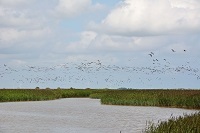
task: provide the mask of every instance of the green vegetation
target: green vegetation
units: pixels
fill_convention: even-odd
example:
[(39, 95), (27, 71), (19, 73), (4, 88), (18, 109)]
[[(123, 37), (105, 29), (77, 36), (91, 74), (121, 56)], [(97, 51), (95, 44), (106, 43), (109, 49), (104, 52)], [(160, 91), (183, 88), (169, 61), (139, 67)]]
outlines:
[(103, 104), (114, 105), (120, 105), (143, 106), (150, 106), (173, 107), (183, 108), (194, 109), (200, 109), (200, 90), (141, 90), (136, 90), (138, 89), (130, 90), (120, 90), (98, 89), (92, 89), (88, 88), (84, 89), (75, 89), (71, 87), (70, 89), (60, 89), (62, 88), (55, 89), (51, 89), (47, 87), (46, 89), (39, 89), (39, 87), (36, 87), (36, 89), (0, 89), (0, 102), (19, 101), (29, 101), (50, 100), (62, 98), (77, 97), (87, 97), (101, 99), (101, 103)]
[(39, 87), (36, 87), (36, 89), (0, 89), (0, 102), (13, 101), (32, 101), (47, 100), (51, 100), (60, 98), (79, 97), (87, 97), (101, 99), (101, 103), (103, 104), (116, 105), (122, 105), (143, 106), (151, 106), (172, 107), (184, 108), (193, 109), (200, 109), (200, 90), (136, 90), (138, 89), (132, 90), (116, 90), (102, 89), (97, 90), (88, 88), (84, 89), (76, 89), (72, 88), (68, 89), (52, 89), (48, 88), (44, 89), (39, 89)]
[(148, 133), (200, 133), (200, 112), (190, 115), (186, 115), (177, 117), (173, 117), (171, 118), (167, 121), (158, 123), (158, 125), (152, 124), (149, 125), (145, 132)]
[(184, 108), (191, 109), (200, 109), (200, 90), (108, 90), (98, 93), (94, 93), (89, 96), (92, 98), (96, 98), (101, 99), (101, 103), (103, 104), (114, 105), (123, 105), (142, 106), (151, 106), (170, 107)]
[(79, 97), (89, 97), (89, 95), (95, 90), (87, 90), (69, 89), (49, 89), (51, 88), (43, 89), (38, 89), (40, 87), (37, 87), (37, 89), (3, 89), (0, 90), (0, 102), (4, 102), (21, 101), (37, 101), (48, 100), (52, 100), (62, 98)]

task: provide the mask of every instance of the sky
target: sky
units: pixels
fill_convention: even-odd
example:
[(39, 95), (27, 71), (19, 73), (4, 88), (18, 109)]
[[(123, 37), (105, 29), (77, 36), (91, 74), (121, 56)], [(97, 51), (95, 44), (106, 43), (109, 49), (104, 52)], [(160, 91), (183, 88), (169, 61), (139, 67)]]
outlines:
[(97, 0), (22, 0), (0, 0), (0, 88), (34, 88), (37, 86), (43, 88), (49, 87), (54, 88), (60, 87), (65, 88), (73, 87), (76, 88), (118, 88), (122, 87), (131, 88), (145, 88), (149, 89), (158, 88), (191, 88), (200, 89), (200, 83), (200, 1), (198, 0)]

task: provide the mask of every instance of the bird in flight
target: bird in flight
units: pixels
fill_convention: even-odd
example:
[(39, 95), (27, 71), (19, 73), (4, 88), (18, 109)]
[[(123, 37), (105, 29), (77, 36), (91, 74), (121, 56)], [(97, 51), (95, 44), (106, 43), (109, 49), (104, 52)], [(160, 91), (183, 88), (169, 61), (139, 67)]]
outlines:
[(154, 55), (151, 54), (147, 54), (150, 55), (152, 57)]
[(154, 54), (152, 51), (150, 54), (147, 55), (150, 55), (152, 57)]
[(173, 48), (172, 50), (171, 48), (172, 52), (176, 52)]

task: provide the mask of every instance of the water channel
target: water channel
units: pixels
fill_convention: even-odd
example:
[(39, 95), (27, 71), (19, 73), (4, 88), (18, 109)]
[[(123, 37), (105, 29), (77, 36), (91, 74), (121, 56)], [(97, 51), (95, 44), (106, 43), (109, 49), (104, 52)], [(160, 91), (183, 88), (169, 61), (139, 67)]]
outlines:
[(147, 122), (151, 121), (156, 123), (160, 120), (166, 120), (172, 116), (170, 115), (177, 116), (182, 115), (186, 113), (189, 114), (196, 112), (195, 110), (191, 110), (172, 108), (149, 107), (127, 106), (100, 105), (100, 100), (96, 99), (82, 98), (70, 98), (66, 99), (62, 99), (49, 101), (23, 102), (12, 102), (0, 103), (0, 133), (121, 133), (140, 133), (145, 129)]

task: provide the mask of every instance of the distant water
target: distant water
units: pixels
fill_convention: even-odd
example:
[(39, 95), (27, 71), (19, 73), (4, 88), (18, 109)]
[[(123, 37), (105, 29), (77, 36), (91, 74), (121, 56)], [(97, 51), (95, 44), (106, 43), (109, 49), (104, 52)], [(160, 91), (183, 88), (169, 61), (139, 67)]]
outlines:
[(156, 122), (156, 124), (158, 120), (167, 120), (173, 113), (173, 116), (182, 115), (185, 113), (189, 114), (195, 112), (195, 110), (190, 110), (170, 108), (148, 107), (121, 106), (100, 105), (100, 100), (95, 99), (81, 98), (71, 98), (67, 99), (63, 99), (50, 101), (26, 102), (18, 102), (4, 103), (0, 103), (0, 133), (120, 133), (120, 131), (123, 133), (140, 133), (144, 130), (146, 126), (146, 122), (151, 121)]

